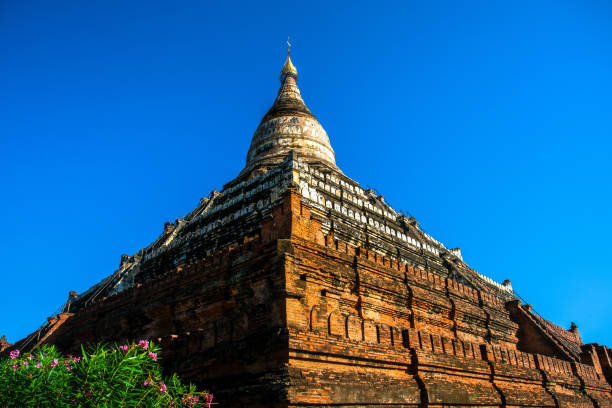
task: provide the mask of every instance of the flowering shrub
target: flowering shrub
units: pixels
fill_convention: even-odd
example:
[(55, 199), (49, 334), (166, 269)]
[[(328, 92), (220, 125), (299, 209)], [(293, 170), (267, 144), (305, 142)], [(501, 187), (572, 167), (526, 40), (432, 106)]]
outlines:
[(211, 407), (213, 395), (207, 392), (197, 392), (193, 385), (185, 386), (175, 374), (168, 378), (163, 378), (158, 360), (159, 346), (146, 340), (142, 340), (137, 344), (116, 346), (97, 345), (86, 351), (82, 348), (82, 356), (61, 356), (53, 346), (45, 346), (30, 353), (21, 353), (17, 350), (11, 351), (8, 358), (0, 359), (0, 408), (43, 407), (113, 407)]

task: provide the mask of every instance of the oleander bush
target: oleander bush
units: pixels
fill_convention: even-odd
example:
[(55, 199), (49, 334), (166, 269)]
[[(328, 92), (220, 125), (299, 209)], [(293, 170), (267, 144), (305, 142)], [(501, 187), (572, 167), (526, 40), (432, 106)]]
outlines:
[(193, 385), (185, 386), (175, 373), (169, 377), (162, 377), (159, 361), (160, 346), (142, 339), (138, 344), (121, 345), (123, 346), (98, 344), (87, 349), (81, 348), (82, 356), (63, 356), (52, 346), (43, 346), (30, 353), (21, 353), (17, 350), (11, 351), (8, 358), (0, 358), (0, 408), (47, 407), (51, 408), (70, 407), (105, 407), (109, 408), (122, 407), (211, 407), (213, 395), (205, 391), (199, 393)]

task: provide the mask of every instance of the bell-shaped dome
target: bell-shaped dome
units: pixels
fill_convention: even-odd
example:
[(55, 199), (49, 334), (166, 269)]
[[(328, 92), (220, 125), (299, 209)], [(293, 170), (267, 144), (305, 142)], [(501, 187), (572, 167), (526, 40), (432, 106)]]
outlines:
[(331, 146), (326, 132), (304, 103), (297, 85), (297, 70), (288, 56), (281, 72), (281, 86), (274, 104), (264, 117), (253, 136), (250, 148), (247, 155), (247, 162), (243, 173), (257, 167), (277, 164), (283, 161), (290, 151), (295, 151), (303, 160), (313, 162), (323, 162), (337, 169), (334, 152)]

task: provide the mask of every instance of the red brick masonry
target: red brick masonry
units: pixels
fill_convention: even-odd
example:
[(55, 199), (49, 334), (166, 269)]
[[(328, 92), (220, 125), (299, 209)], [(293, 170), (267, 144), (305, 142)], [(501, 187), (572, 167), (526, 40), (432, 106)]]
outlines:
[(581, 344), (576, 333), (580, 361), (572, 360), (568, 350), (537, 322), (518, 301), (505, 302), (493, 293), (475, 290), (422, 268), (414, 267), (335, 239), (333, 232), (323, 236), (319, 215), (291, 189), (281, 204), (262, 222), (260, 232), (213, 254), (164, 271), (155, 279), (93, 303), (74, 314), (64, 314), (50, 323), (37, 343), (52, 343), (69, 352), (82, 343), (101, 341), (121, 341), (146, 337), (160, 341), (164, 349), (163, 361), (167, 368), (213, 391), (222, 407), (612, 407), (612, 351), (605, 346)]

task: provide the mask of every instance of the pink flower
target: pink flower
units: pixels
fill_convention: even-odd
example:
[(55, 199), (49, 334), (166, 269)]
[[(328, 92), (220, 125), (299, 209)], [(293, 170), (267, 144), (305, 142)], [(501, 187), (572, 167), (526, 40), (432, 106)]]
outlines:
[(148, 350), (149, 345), (149, 341), (145, 340), (140, 340), (138, 344), (138, 346), (142, 347), (143, 350)]
[(68, 358), (76, 363), (80, 361), (81, 359), (80, 357), (76, 357), (71, 354), (68, 357)]
[(16, 349), (16, 350), (11, 351), (9, 354), (11, 360), (13, 360), (17, 358), (20, 354), (19, 350)]
[(190, 406), (192, 406), (198, 403), (199, 399), (199, 397), (198, 396), (194, 396), (190, 394), (186, 396), (183, 396), (181, 400), (181, 401), (183, 404), (187, 404)]
[(69, 371), (73, 370), (72, 369), (72, 366), (66, 366), (66, 370)]
[(148, 380), (145, 380), (143, 384), (145, 387), (152, 384), (152, 382), (147, 379)]
[(57, 366), (59, 362), (58, 359), (54, 359), (50, 365), (52, 367), (53, 367)]
[(26, 367), (28, 366), (28, 362), (27, 361), (23, 361), (23, 366)]
[(160, 387), (159, 392), (161, 393), (165, 393), (167, 392), (167, 388), (165, 384), (161, 382), (160, 383)]
[(211, 406), (211, 404), (213, 400), (213, 394), (211, 393), (207, 395), (206, 401), (205, 401), (208, 406), (208, 408), (212, 407)]
[(149, 357), (150, 357), (155, 361), (157, 361), (157, 353), (151, 352), (148, 353)]
[(18, 366), (16, 365), (18, 364), (13, 364), (12, 367), (13, 371), (16, 371)]
[(40, 362), (36, 364), (35, 367), (38, 368), (42, 367), (42, 362), (41, 364)]
[(127, 345), (123, 345), (119, 347), (124, 353), (127, 353), (128, 349), (128, 346)]

